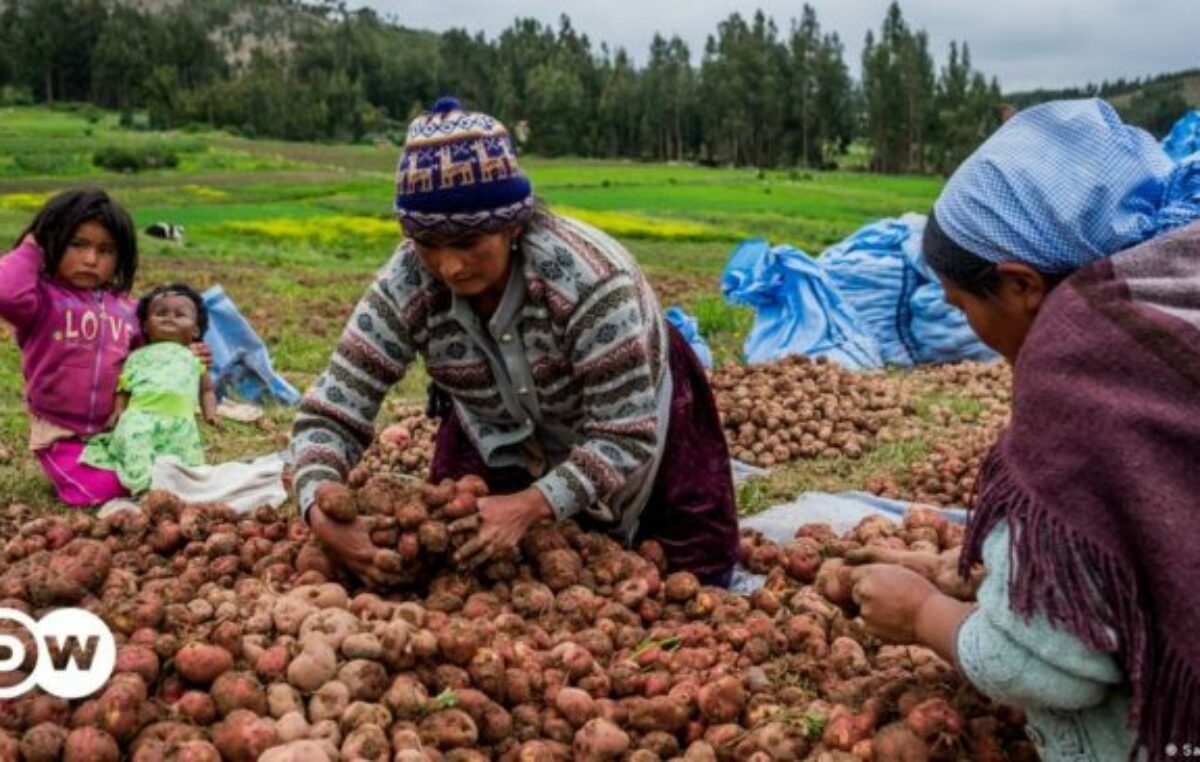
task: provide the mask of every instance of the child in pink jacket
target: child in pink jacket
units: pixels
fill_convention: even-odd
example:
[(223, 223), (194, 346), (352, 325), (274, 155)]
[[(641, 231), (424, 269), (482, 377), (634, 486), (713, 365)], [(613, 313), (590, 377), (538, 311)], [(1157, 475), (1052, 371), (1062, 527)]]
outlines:
[(79, 463), (86, 438), (103, 431), (113, 409), (116, 387), (124, 360), (141, 337), (135, 302), (129, 295), (138, 264), (135, 227), (126, 211), (101, 190), (69, 190), (49, 200), (23, 233), (16, 248), (0, 259), (0, 318), (13, 325), (22, 354), (26, 404), (31, 418), (30, 446), (63, 502), (75, 506), (94, 506), (126, 494), (115, 473)]

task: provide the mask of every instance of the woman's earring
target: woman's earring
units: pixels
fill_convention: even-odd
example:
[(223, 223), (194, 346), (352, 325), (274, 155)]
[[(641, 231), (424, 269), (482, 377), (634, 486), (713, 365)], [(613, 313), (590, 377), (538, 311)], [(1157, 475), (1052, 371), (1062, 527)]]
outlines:
[(510, 242), (510, 252), (515, 254), (519, 252), (520, 246), (519, 239), (514, 237)]

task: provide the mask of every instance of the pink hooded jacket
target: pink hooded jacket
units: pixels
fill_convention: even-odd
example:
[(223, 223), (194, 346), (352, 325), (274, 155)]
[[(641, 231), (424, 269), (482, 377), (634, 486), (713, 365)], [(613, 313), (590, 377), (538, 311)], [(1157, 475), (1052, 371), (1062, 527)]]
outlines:
[(44, 274), (42, 250), (34, 243), (24, 243), (0, 259), (0, 317), (15, 328), (17, 344), (22, 351), (26, 404), (33, 415), (83, 436), (101, 432), (114, 406), (117, 381), (126, 357), (141, 336), (134, 299), (104, 288), (93, 291), (75, 289)]

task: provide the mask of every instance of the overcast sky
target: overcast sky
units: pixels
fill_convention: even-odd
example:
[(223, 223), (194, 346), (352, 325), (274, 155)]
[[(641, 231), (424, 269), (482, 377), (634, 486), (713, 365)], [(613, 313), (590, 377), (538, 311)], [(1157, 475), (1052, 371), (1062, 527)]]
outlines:
[[(1067, 86), (1200, 67), (1200, 0), (907, 0), (901, 3), (909, 25), (927, 30), (940, 67), (950, 39), (969, 41), (975, 67), (999, 78), (1004, 91)], [(518, 16), (531, 16), (556, 26), (560, 13), (569, 14), (575, 27), (588, 34), (594, 46), (624, 47), (639, 63), (644, 61), (653, 33), (678, 34), (688, 43), (697, 62), (707, 36), (733, 11), (749, 16), (762, 7), (785, 33), (803, 5), (800, 1), (767, 0), (757, 3), (718, 0), (526, 0), (517, 4), (486, 0), (360, 0), (356, 5), (368, 5), (410, 27), (440, 31), (451, 28), (464, 28), (494, 37)], [(865, 32), (879, 27), (890, 0), (810, 0), (825, 31), (838, 31), (847, 47), (847, 61), (856, 79), (860, 75), (859, 57)]]

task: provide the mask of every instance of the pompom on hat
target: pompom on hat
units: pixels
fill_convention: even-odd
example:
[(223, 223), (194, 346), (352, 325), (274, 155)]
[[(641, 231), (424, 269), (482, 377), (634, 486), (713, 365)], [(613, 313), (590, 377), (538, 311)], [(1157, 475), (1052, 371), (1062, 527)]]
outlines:
[(532, 214), (534, 206), (531, 183), (518, 166), (512, 141), (506, 128), (500, 121), (486, 114), (465, 110), (455, 98), (444, 97), (410, 124), (397, 168), (395, 209), (402, 228), (410, 238), (451, 240), (495, 232), (509, 226), (526, 222)]

